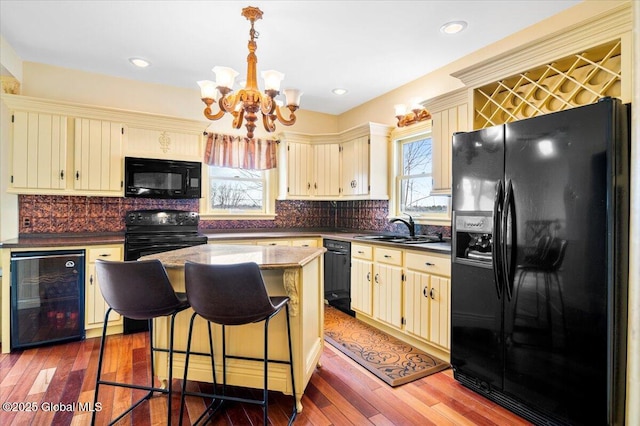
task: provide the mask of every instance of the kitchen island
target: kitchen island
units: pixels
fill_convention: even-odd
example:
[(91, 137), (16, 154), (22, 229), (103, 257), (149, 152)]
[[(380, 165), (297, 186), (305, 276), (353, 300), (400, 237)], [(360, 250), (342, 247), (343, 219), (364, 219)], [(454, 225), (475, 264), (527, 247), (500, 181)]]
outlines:
[[(186, 261), (209, 264), (229, 264), (253, 261), (259, 265), (270, 296), (286, 295), (290, 297), (290, 313), (296, 392), (298, 411), (302, 409), (300, 401), (303, 393), (319, 360), (323, 347), (324, 295), (323, 284), (323, 258), (324, 248), (302, 247), (227, 245), (213, 245), (209, 244), (145, 256), (140, 260), (157, 259), (163, 262), (175, 291), (185, 292), (184, 265)], [(252, 357), (262, 357), (263, 347), (263, 324), (227, 327), (227, 353)], [(227, 384), (261, 389), (263, 385), (262, 363), (234, 359), (227, 361)], [(269, 359), (287, 360), (288, 356), (285, 318), (282, 312), (271, 320), (269, 328)], [(288, 365), (269, 363), (269, 389), (287, 394), (292, 392)], [(211, 362), (207, 357), (191, 356), (189, 365), (188, 378), (195, 381), (212, 382)], [(189, 320), (193, 311), (189, 309), (176, 315), (174, 345), (175, 349), (182, 350), (186, 348)], [(208, 352), (208, 337), (205, 319), (198, 318), (195, 323), (191, 351)], [(170, 319), (162, 318), (154, 321), (154, 338), (157, 347), (168, 347)], [(222, 376), (221, 343), (221, 330), (219, 326), (213, 325), (216, 374), (220, 382)], [(167, 353), (155, 353), (157, 375), (164, 382), (167, 378)], [(174, 378), (181, 378), (184, 373), (184, 355), (174, 354)]]

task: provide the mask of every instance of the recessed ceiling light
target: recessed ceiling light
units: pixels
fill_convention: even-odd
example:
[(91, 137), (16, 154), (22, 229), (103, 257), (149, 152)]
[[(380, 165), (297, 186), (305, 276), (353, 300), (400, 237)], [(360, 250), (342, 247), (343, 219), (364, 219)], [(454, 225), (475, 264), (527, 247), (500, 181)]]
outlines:
[(332, 94), (333, 93), (336, 95), (343, 95), (347, 93), (348, 91), (347, 89), (341, 88), (336, 88), (332, 90)]
[(465, 21), (454, 21), (446, 23), (440, 28), (441, 32), (445, 34), (456, 34), (464, 30), (467, 26), (467, 22)]
[(130, 58), (129, 61), (134, 65), (141, 68), (145, 68), (149, 66), (150, 64), (150, 62), (144, 59), (140, 58)]

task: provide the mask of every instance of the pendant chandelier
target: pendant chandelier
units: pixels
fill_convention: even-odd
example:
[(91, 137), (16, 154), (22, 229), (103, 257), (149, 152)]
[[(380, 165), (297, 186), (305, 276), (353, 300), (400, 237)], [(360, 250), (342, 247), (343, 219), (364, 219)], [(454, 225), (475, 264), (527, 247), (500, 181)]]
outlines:
[[(256, 40), (260, 34), (254, 29), (254, 22), (262, 17), (262, 11), (255, 7), (247, 7), (242, 10), (242, 15), (251, 22), (250, 37), (248, 44), (249, 54), (247, 58), (247, 80), (244, 88), (233, 94), (232, 88), (238, 72), (230, 68), (217, 66), (213, 68), (217, 81), (198, 81), (201, 91), (201, 97), (206, 106), (203, 114), (210, 120), (219, 120), (226, 112), (233, 115), (233, 127), (239, 129), (246, 118), (247, 138), (253, 139), (257, 118), (257, 112), (261, 113), (264, 127), (267, 132), (274, 132), (276, 120), (287, 126), (293, 125), (296, 120), (295, 111), (298, 109), (302, 92), (295, 89), (284, 89), (286, 107), (289, 111), (289, 119), (283, 116), (275, 98), (280, 92), (280, 85), (285, 75), (275, 70), (263, 71), (262, 76), (265, 83), (265, 89), (264, 93), (258, 90), (256, 70), (257, 58), (255, 52), (257, 48)], [(217, 100), (219, 111), (214, 114), (210, 106)], [(222, 95), (218, 100), (218, 92)]]

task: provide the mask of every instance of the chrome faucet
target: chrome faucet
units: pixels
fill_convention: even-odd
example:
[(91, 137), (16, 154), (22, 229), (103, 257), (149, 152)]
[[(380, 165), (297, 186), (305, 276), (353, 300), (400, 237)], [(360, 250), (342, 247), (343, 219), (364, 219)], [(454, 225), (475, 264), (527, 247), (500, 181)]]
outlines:
[(389, 223), (400, 222), (406, 225), (409, 231), (409, 235), (412, 237), (416, 236), (415, 235), (415, 223), (413, 220), (412, 216), (411, 216), (407, 214), (408, 218), (409, 216), (409, 221), (399, 218), (395, 218), (389, 221), (391, 222)]

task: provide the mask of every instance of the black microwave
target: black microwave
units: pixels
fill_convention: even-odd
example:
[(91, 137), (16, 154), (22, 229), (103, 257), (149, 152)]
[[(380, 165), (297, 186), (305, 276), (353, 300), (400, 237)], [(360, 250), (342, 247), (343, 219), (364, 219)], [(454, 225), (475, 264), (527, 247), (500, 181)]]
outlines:
[(165, 199), (201, 198), (201, 163), (197, 162), (170, 160), (143, 158), (125, 157), (125, 197), (135, 197)]

